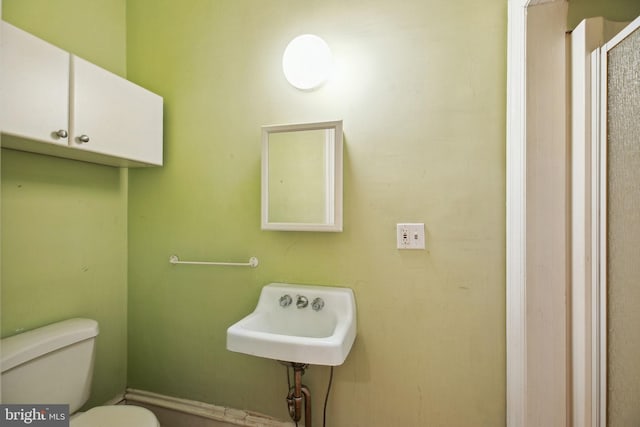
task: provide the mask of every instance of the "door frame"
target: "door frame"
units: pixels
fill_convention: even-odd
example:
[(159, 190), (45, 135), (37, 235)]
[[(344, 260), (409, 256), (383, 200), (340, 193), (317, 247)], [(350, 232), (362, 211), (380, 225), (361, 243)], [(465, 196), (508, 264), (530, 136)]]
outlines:
[[(591, 109), (591, 94), (600, 93), (600, 88), (592, 88), (590, 52), (620, 30), (624, 23), (609, 23), (599, 18), (587, 21), (587, 35), (580, 46), (568, 41), (566, 34), (567, 1), (563, 0), (508, 0), (507, 67), (506, 220), (506, 348), (507, 370), (506, 399), (508, 427), (550, 425), (559, 426), (606, 426), (606, 331), (603, 319), (606, 314), (606, 287), (598, 259), (605, 259), (602, 246), (602, 198), (596, 198), (602, 184), (595, 153), (599, 149), (590, 136), (604, 131), (593, 119), (600, 113)], [(587, 99), (569, 101), (569, 92), (576, 94), (581, 88), (586, 90)], [(570, 79), (568, 63), (574, 71), (582, 66), (582, 80)], [(608, 44), (616, 44), (621, 37), (615, 37)], [(574, 32), (585, 31), (578, 26)], [(640, 25), (639, 17), (633, 22)]]
[(507, 379), (506, 390), (507, 426), (571, 425), (570, 394), (569, 285), (569, 205), (567, 99), (567, 63), (566, 22), (568, 6), (566, 0), (508, 0), (506, 190), (506, 339)]

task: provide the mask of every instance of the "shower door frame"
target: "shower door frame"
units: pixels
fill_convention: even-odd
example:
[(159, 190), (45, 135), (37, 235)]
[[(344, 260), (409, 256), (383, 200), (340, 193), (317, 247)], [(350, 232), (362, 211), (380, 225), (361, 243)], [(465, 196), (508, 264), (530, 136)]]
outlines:
[(607, 232), (607, 168), (607, 52), (640, 26), (640, 17), (631, 23), (606, 21), (602, 18), (591, 18), (582, 22), (572, 33), (572, 196), (572, 230), (571, 245), (572, 251), (571, 285), (572, 314), (572, 417), (574, 426), (605, 427), (607, 419), (607, 272), (606, 266), (607, 252), (606, 240)]
[(602, 300), (600, 259), (605, 259), (606, 254), (601, 253), (602, 229), (602, 195), (600, 191), (602, 186), (601, 153), (602, 147), (599, 143), (601, 131), (601, 77), (600, 53), (593, 55), (610, 39), (621, 31), (629, 23), (608, 21), (601, 17), (585, 19), (571, 33), (571, 94), (571, 254), (571, 346), (572, 424), (577, 427), (596, 427), (602, 425), (602, 414), (607, 414), (602, 405), (602, 386), (606, 380), (606, 370), (602, 370), (600, 365), (601, 349), (607, 336), (602, 333), (604, 326), (600, 320), (604, 314), (601, 310)]
[(592, 128), (593, 143), (591, 147), (593, 155), (592, 165), (594, 173), (591, 178), (592, 186), (592, 204), (593, 226), (591, 232), (594, 243), (592, 253), (592, 294), (594, 298), (593, 311), (593, 340), (594, 344), (593, 361), (593, 374), (595, 380), (593, 398), (594, 427), (606, 427), (607, 423), (607, 316), (607, 182), (608, 172), (607, 168), (608, 114), (607, 96), (608, 86), (608, 52), (640, 28), (640, 15), (601, 47), (594, 50), (591, 55), (592, 77), (592, 111), (595, 118)]
[(593, 159), (592, 164), (593, 169), (592, 184), (592, 209), (593, 223), (591, 233), (593, 241), (592, 256), (592, 297), (594, 303), (592, 309), (592, 331), (593, 353), (592, 369), (593, 381), (592, 404), (593, 427), (606, 427), (607, 415), (607, 332), (607, 214), (607, 110), (606, 106), (607, 92), (607, 50), (606, 45), (593, 51), (591, 55), (592, 73), (592, 110), (595, 118), (592, 129), (593, 141), (591, 145)]

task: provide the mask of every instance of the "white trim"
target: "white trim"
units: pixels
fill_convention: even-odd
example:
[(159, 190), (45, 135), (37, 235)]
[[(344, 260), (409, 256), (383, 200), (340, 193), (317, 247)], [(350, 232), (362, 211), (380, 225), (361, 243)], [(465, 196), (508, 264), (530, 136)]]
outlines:
[(573, 425), (577, 427), (599, 427), (599, 371), (596, 365), (599, 356), (598, 343), (599, 312), (598, 308), (599, 294), (596, 290), (598, 282), (597, 251), (599, 235), (597, 229), (599, 210), (594, 208), (598, 194), (598, 152), (596, 148), (599, 122), (598, 99), (600, 91), (599, 82), (600, 67), (599, 55), (593, 56), (592, 52), (604, 44), (608, 33), (617, 29), (620, 24), (609, 22), (600, 17), (585, 19), (574, 29), (571, 36), (572, 100), (571, 108), (572, 206), (572, 241), (571, 293), (572, 309), (572, 405)]
[(179, 412), (199, 417), (234, 425), (240, 426), (287, 427), (293, 427), (293, 423), (289, 422), (284, 422), (258, 413), (223, 407), (203, 402), (173, 397), (142, 390), (127, 388), (124, 396), (127, 403), (136, 404), (148, 405)]
[(606, 49), (598, 49), (592, 53), (592, 67), (595, 72), (592, 80), (593, 84), (592, 89), (594, 93), (592, 134), (596, 140), (592, 143), (594, 172), (593, 183), (593, 208), (592, 213), (594, 220), (592, 229), (594, 242), (593, 255), (593, 289), (595, 294), (594, 305), (594, 316), (595, 320), (594, 331), (594, 376), (595, 380), (594, 391), (594, 418), (598, 427), (606, 427), (607, 423), (607, 359), (606, 300), (607, 296), (606, 283), (606, 199), (606, 175), (607, 151), (606, 143), (607, 139), (606, 120), (607, 66)]
[(587, 111), (590, 104), (590, 67), (586, 63), (589, 47), (588, 37), (590, 25), (589, 21), (582, 21), (571, 33), (572, 103), (572, 148), (571, 152), (572, 170), (572, 254), (572, 286), (571, 290), (572, 310), (572, 404), (573, 426), (592, 427), (591, 402), (592, 377), (591, 370), (591, 283), (589, 271), (589, 253), (591, 246), (590, 232), (591, 216), (587, 208), (590, 204), (589, 181), (586, 177), (591, 175), (591, 155), (589, 148), (591, 115)]
[(608, 51), (613, 48), (627, 37), (637, 29), (640, 28), (640, 16), (639, 16), (629, 24), (621, 31), (614, 37), (606, 43), (605, 50)]
[(567, 145), (566, 24), (567, 4), (566, 0), (508, 0), (507, 103), (507, 172), (506, 217), (507, 239), (506, 243), (507, 365), (507, 427), (518, 427), (546, 425), (562, 426), (570, 424), (569, 357), (570, 351), (568, 326), (569, 318), (568, 293), (569, 272), (568, 246), (568, 152)]
[(526, 348), (527, 333), (526, 328), (526, 146), (526, 12), (528, 1), (518, 0), (510, 0), (508, 6), (507, 98), (506, 187), (506, 318), (507, 384), (507, 427), (525, 426), (527, 381), (526, 374), (527, 357)]

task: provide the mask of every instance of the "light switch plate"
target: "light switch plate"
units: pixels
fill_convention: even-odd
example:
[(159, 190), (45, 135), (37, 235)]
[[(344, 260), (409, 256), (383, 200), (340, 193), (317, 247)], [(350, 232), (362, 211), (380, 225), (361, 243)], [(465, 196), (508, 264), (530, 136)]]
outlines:
[(397, 249), (425, 249), (425, 232), (424, 223), (397, 223)]

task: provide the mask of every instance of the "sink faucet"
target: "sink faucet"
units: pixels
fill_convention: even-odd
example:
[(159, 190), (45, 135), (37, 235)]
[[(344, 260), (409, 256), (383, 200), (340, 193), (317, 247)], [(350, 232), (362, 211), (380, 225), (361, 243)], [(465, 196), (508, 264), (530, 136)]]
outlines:
[(308, 305), (308, 298), (304, 296), (300, 295), (298, 295), (296, 304), (298, 309), (306, 308)]

